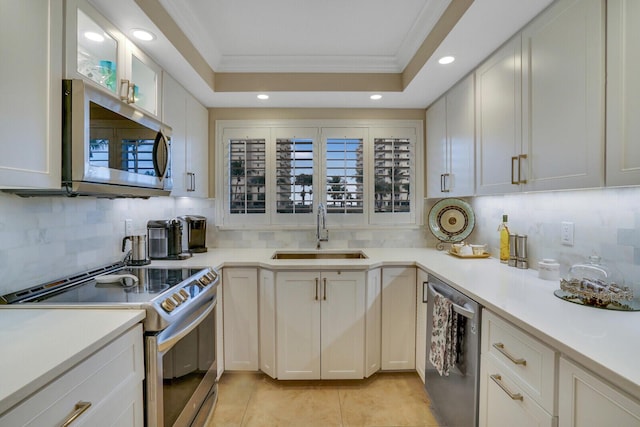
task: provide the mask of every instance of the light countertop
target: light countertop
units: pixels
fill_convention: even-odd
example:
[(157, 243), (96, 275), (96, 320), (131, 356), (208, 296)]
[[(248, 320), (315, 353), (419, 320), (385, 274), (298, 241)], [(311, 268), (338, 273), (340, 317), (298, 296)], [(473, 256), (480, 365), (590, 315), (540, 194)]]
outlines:
[(2, 372), (0, 382), (0, 415), (48, 383), (144, 319), (145, 310), (73, 309), (33, 309), (4, 307), (0, 309), (0, 341), (2, 345), (0, 352), (0, 367)]
[[(480, 259), (460, 259), (434, 249), (379, 248), (371, 249), (362, 249), (369, 258), (352, 260), (274, 260), (270, 258), (276, 249), (225, 249), (210, 248), (207, 253), (195, 255), (187, 260), (179, 261), (180, 265), (190, 266), (237, 267), (258, 266), (275, 270), (366, 269), (388, 266), (416, 266), (440, 277), (490, 310), (543, 341), (560, 352), (618, 386), (640, 400), (640, 368), (638, 362), (640, 351), (640, 312), (620, 312), (583, 306), (564, 301), (554, 296), (553, 291), (559, 288), (559, 282), (542, 280), (533, 269), (522, 270), (502, 264), (496, 258)], [(152, 265), (176, 266), (176, 261), (153, 261)]]

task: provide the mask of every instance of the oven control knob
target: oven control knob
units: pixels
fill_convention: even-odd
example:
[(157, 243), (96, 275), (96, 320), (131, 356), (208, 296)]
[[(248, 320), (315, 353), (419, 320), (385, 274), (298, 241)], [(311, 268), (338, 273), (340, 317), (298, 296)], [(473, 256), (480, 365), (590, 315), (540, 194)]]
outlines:
[(211, 281), (209, 277), (207, 275), (203, 275), (199, 280), (202, 284), (204, 286), (208, 285)]
[(171, 313), (176, 307), (176, 305), (170, 298), (166, 298), (161, 304), (162, 308), (169, 313)]
[(183, 297), (178, 293), (174, 293), (172, 296), (173, 299), (177, 305), (179, 305), (183, 303), (184, 301)]
[(185, 301), (189, 299), (189, 295), (187, 291), (183, 289), (182, 288), (179, 292), (179, 293), (183, 298), (184, 302)]

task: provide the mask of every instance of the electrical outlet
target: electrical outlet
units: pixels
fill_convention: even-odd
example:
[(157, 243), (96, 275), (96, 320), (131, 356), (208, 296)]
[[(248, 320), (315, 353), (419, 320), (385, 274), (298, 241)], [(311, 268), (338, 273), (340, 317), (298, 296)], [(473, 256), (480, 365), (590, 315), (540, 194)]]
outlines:
[(561, 224), (561, 233), (560, 240), (563, 245), (572, 246), (574, 245), (574, 223), (572, 222), (563, 221)]
[(133, 224), (132, 219), (125, 219), (125, 236), (132, 236), (133, 234)]

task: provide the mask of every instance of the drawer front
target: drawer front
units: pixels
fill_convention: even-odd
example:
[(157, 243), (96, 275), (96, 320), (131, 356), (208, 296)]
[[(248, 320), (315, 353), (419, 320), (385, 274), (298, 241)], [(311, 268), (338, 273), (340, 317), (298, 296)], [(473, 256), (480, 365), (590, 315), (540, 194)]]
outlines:
[(546, 411), (529, 395), (514, 380), (509, 371), (505, 370), (502, 364), (491, 354), (484, 354), (482, 358), (482, 364), (480, 384), (480, 404), (479, 427), (510, 427), (517, 426), (522, 427), (526, 426), (537, 427), (553, 427), (557, 425), (557, 418)]
[[(67, 421), (80, 402), (90, 403), (85, 410), (76, 420), (74, 424), (95, 426), (111, 424), (108, 419), (103, 419), (96, 424), (88, 421), (100, 419), (96, 416), (103, 412), (102, 408), (114, 401), (112, 395), (125, 394), (133, 395), (127, 391), (134, 387), (140, 394), (138, 403), (133, 410), (142, 419), (141, 396), (144, 374), (142, 332), (142, 325), (137, 325), (64, 374), (18, 405), (0, 419), (0, 425), (43, 426), (58, 426)], [(121, 408), (125, 413), (130, 409)]]
[(558, 355), (554, 350), (485, 309), (483, 317), (482, 336), (482, 354), (491, 354), (504, 370), (508, 372), (515, 382), (543, 407), (553, 415), (557, 415), (557, 407), (555, 395), (554, 379), (556, 375)]

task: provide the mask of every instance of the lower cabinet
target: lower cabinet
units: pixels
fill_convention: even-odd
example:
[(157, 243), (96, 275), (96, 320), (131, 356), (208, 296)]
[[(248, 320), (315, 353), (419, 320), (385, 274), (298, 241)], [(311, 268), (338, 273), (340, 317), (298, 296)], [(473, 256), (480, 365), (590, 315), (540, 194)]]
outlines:
[(257, 371), (259, 366), (258, 327), (258, 268), (224, 268), (223, 273), (223, 291), (224, 297), (223, 301), (224, 345), (224, 370), (241, 370)]
[(276, 379), (276, 326), (275, 321), (276, 317), (275, 294), (275, 275), (273, 271), (263, 269), (259, 269), (259, 341), (260, 349), (259, 362), (260, 370), (271, 377)]
[(382, 370), (415, 370), (416, 304), (416, 267), (391, 267), (382, 269), (382, 319), (381, 366)]
[(144, 362), (142, 335), (142, 325), (137, 325), (59, 377), (0, 418), (0, 426), (31, 426), (68, 425), (74, 414), (86, 408), (73, 422), (73, 426), (144, 426), (143, 396)]
[(559, 427), (640, 426), (640, 402), (631, 398), (613, 386), (607, 383), (588, 371), (563, 357), (560, 361), (559, 368)]
[(276, 273), (277, 341), (277, 379), (360, 379), (364, 377), (365, 319), (365, 272), (324, 271), (322, 272), (280, 272)]
[(557, 373), (557, 352), (489, 311), (483, 309), (482, 330), (479, 405), (479, 427), (522, 426), (555, 426), (557, 422), (557, 412), (555, 380)]
[(369, 271), (366, 274), (366, 309), (365, 318), (366, 323), (365, 328), (366, 332), (365, 341), (365, 377), (368, 377), (381, 369), (381, 332), (382, 328), (381, 309), (381, 279), (382, 271), (380, 267)]
[(427, 299), (428, 273), (421, 269), (417, 269), (416, 294), (416, 326), (415, 349), (415, 364), (417, 372), (424, 383), (425, 379), (427, 335)]

